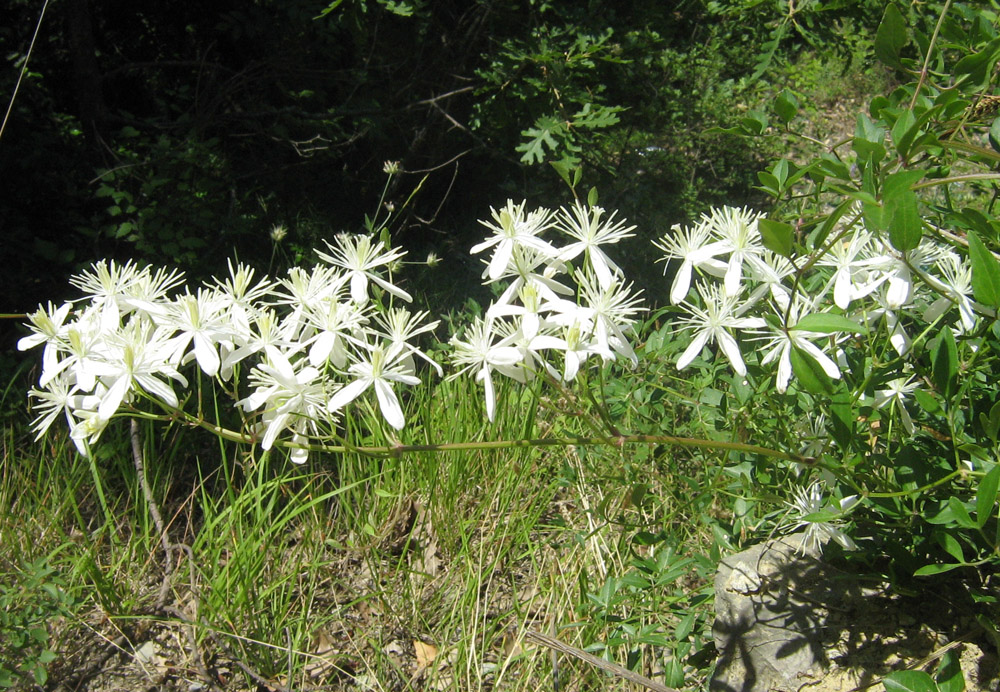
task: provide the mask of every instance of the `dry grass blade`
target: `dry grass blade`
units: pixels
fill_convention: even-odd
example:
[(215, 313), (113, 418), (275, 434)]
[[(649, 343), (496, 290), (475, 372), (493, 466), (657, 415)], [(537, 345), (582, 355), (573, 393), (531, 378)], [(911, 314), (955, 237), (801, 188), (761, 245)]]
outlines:
[(671, 688), (625, 668), (619, 665), (606, 661), (552, 637), (528, 629), (524, 634), (527, 638), (550, 648), (575, 657), (619, 677), (657, 692), (677, 692), (676, 688)]

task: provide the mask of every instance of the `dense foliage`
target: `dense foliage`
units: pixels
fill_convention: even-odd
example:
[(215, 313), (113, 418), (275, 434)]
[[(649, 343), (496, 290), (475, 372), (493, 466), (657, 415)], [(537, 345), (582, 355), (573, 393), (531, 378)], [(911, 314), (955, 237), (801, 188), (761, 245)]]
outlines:
[[(410, 251), (463, 257), (476, 227), (467, 221), (503, 195), (535, 202), (566, 195), (551, 163), (563, 174), (579, 163), (587, 186), (599, 185), (605, 202), (651, 230), (696, 216), (711, 203), (744, 203), (753, 198), (758, 151), (703, 132), (708, 126), (727, 124), (759, 93), (787, 80), (781, 64), (805, 47), (840, 50), (848, 37), (872, 32), (880, 3), (807, 3), (793, 8), (771, 3), (449, 2), (267, 2), (178, 7), (171, 3), (131, 5), (73, 0), (47, 8), (0, 146), (0, 166), (8, 187), (1, 208), (9, 257), (8, 306), (23, 313), (33, 306), (37, 293), (56, 294), (69, 272), (108, 256), (173, 265), (205, 279), (233, 252), (263, 270), (276, 257), (283, 264), (300, 260), (321, 238), (360, 227), (380, 202), (399, 208), (393, 232)], [(3, 93), (12, 93), (38, 20), (39, 4), (18, 0), (0, 32), (8, 67), (0, 75)], [(399, 161), (403, 171), (385, 197), (377, 181), (385, 161)], [(276, 228), (289, 232), (277, 249), (270, 233)], [(473, 283), (475, 267), (467, 265), (462, 281)]]

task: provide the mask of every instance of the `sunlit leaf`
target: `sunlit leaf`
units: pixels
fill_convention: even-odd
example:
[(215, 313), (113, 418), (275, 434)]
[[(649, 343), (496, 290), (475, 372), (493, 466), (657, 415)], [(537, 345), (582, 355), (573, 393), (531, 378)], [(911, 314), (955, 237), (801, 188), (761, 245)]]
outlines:
[(812, 356), (799, 348), (793, 347), (790, 352), (790, 359), (795, 376), (804, 389), (815, 394), (833, 394), (833, 383), (822, 367)]
[(830, 313), (812, 313), (801, 318), (793, 327), (795, 329), (827, 334), (840, 332), (866, 334), (868, 329), (855, 321), (841, 315)]
[(761, 234), (761, 239), (765, 247), (781, 256), (790, 257), (792, 253), (792, 249), (794, 233), (794, 227), (790, 224), (779, 222), (764, 218), (758, 219), (758, 228)]
[(972, 286), (975, 299), (980, 302), (991, 307), (1000, 307), (1000, 264), (975, 233), (969, 233), (968, 237), (972, 275)]
[(976, 523), (978, 528), (982, 528), (992, 515), (994, 506), (997, 500), (998, 490), (1000, 490), (1000, 466), (996, 466), (986, 474), (980, 482), (976, 497)]
[(892, 67), (900, 66), (899, 54), (907, 39), (905, 22), (899, 9), (892, 3), (888, 3), (876, 33), (874, 46), (876, 57), (885, 64)]

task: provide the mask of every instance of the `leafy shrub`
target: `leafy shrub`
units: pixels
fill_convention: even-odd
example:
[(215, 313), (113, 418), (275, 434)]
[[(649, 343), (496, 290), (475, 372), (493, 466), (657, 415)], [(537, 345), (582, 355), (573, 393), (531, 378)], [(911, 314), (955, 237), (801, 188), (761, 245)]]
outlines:
[(0, 584), (0, 687), (14, 687), (29, 679), (39, 686), (45, 685), (48, 677), (47, 666), (57, 658), (50, 639), (49, 627), (54, 619), (71, 614), (74, 600), (66, 590), (64, 582), (43, 559), (22, 566), (12, 583)]

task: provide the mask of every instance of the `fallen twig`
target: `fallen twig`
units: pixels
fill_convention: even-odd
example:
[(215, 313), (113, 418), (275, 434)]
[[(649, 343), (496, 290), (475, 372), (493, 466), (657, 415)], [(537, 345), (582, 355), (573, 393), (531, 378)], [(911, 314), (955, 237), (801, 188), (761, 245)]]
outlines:
[(657, 692), (678, 692), (675, 688), (671, 688), (616, 664), (604, 660), (552, 637), (528, 629), (525, 633), (526, 638), (553, 649), (577, 658), (619, 677)]

